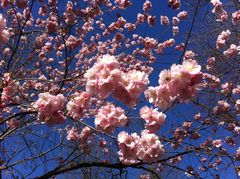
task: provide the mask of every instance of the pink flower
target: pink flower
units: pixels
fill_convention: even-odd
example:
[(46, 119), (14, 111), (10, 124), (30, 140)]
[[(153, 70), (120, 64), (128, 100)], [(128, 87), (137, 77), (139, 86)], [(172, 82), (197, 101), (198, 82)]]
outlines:
[(70, 35), (66, 41), (65, 44), (66, 42), (66, 46), (72, 50), (76, 48), (81, 44), (81, 40), (77, 38), (72, 35)]
[(240, 147), (238, 147), (236, 155), (237, 159), (240, 160)]
[(86, 126), (86, 127), (83, 128), (79, 136), (80, 141), (84, 142), (85, 141), (86, 142), (92, 134), (93, 132), (90, 128)]
[(147, 73), (136, 70), (131, 70), (126, 73), (122, 73), (120, 86), (117, 87), (113, 92), (113, 96), (124, 103), (129, 106), (133, 106), (136, 105), (140, 96), (144, 91), (146, 89), (149, 82), (148, 75)]
[(143, 11), (146, 11), (152, 8), (152, 3), (148, 0), (146, 0), (144, 4), (143, 5)]
[(62, 111), (64, 107), (65, 99), (63, 95), (61, 94), (56, 95), (58, 96), (51, 95), (50, 93), (46, 92), (44, 93), (40, 93), (39, 95), (39, 99), (35, 102), (34, 106), (38, 111), (38, 120), (42, 122), (48, 124), (46, 125), (51, 126), (55, 124), (60, 124), (64, 122), (65, 120), (65, 116), (64, 116)]
[(160, 16), (160, 20), (162, 25), (169, 25), (170, 21), (169, 23), (169, 20), (167, 16)]
[(46, 32), (50, 34), (51, 33), (57, 32), (58, 30), (58, 23), (57, 16), (53, 14), (50, 14), (48, 19), (46, 21)]
[(19, 88), (19, 82), (14, 81), (11, 77), (10, 73), (4, 73), (3, 78), (3, 83), (4, 85), (1, 97), (1, 101), (4, 103), (14, 102), (15, 98), (16, 100), (16, 95)]
[(156, 22), (156, 16), (154, 16), (148, 15), (147, 22), (150, 26), (154, 26)]
[(131, 1), (129, 0), (115, 0), (114, 2), (118, 5), (120, 9), (124, 9), (131, 5)]
[(10, 37), (9, 31), (6, 29), (6, 20), (2, 15), (1, 13), (0, 15), (0, 44), (4, 44), (7, 43)]
[(120, 161), (124, 163), (125, 164), (130, 164), (137, 163), (139, 159), (145, 162), (152, 162), (156, 161), (160, 159), (161, 155), (164, 151), (163, 147), (157, 135), (153, 134), (150, 134), (148, 130), (145, 130), (141, 132), (141, 137), (134, 133), (130, 135), (128, 134), (124, 131), (119, 133), (118, 138), (119, 153), (118, 151)]
[(237, 11), (233, 13), (232, 14), (232, 23), (235, 25), (240, 25), (240, 10)]
[(233, 88), (233, 84), (231, 83), (230, 83), (226, 82), (228, 83), (222, 84), (221, 89), (222, 87), (221, 93), (222, 93), (226, 95), (230, 95), (232, 92)]
[(145, 18), (143, 14), (138, 13), (137, 16), (137, 22), (138, 24), (142, 24), (145, 20)]
[(91, 139), (93, 132), (90, 128), (86, 126), (87, 127), (84, 127), (79, 135), (79, 137), (78, 141), (80, 145), (79, 146), (84, 152), (89, 153), (91, 152), (91, 149), (89, 145), (92, 142)]
[(237, 101), (236, 99), (235, 106), (237, 112), (240, 113), (240, 99), (238, 99)]
[(240, 51), (240, 47), (238, 47), (234, 44), (231, 44), (229, 48), (225, 51), (222, 53), (228, 58), (232, 58), (236, 56), (236, 54), (237, 56)]
[(183, 20), (187, 18), (187, 12), (186, 11), (182, 11), (178, 13), (177, 17), (181, 20)]
[(222, 140), (220, 139), (218, 140), (214, 140), (213, 142), (213, 146), (217, 148), (220, 148), (222, 145)]
[(124, 113), (124, 111), (122, 108), (114, 106), (113, 104), (109, 103), (105, 106), (101, 107), (98, 111), (97, 115), (95, 117), (95, 123), (96, 127), (101, 129), (105, 132), (109, 133), (113, 133), (113, 132), (117, 127), (121, 127), (125, 126), (127, 122), (127, 118)]
[(173, 9), (179, 9), (181, 4), (180, 1), (181, 0), (168, 0), (168, 6), (172, 8)]
[(134, 133), (130, 135), (127, 132), (123, 131), (118, 134), (118, 143), (119, 151), (118, 153), (120, 161), (125, 164), (132, 164), (137, 162), (137, 156), (138, 144), (138, 140), (140, 137), (135, 133)]
[(73, 25), (74, 25), (76, 16), (73, 10), (73, 3), (70, 1), (68, 1), (66, 5), (66, 11), (64, 13), (65, 20), (66, 24)]
[(167, 86), (163, 85), (156, 87), (150, 87), (146, 90), (144, 94), (145, 94), (146, 99), (151, 103), (152, 103), (157, 107), (161, 108), (162, 109), (166, 109), (172, 106), (172, 101), (173, 101), (171, 97), (168, 89)]
[(119, 86), (119, 81), (121, 78), (121, 73), (120, 66), (118, 62), (115, 58), (114, 56), (106, 55), (104, 55), (94, 64), (92, 68), (91, 68), (85, 73), (84, 77), (86, 78), (87, 82), (86, 87), (86, 91), (92, 95), (97, 94), (99, 94), (100, 97), (105, 98), (109, 96), (116, 86)]
[(83, 113), (83, 110), (87, 108), (89, 104), (90, 96), (90, 94), (86, 92), (77, 92), (73, 95), (75, 96), (67, 103), (67, 108), (69, 116), (70, 115), (74, 118), (78, 118), (82, 117)]
[(143, 130), (141, 133), (141, 138), (139, 138), (138, 142), (138, 146), (137, 157), (141, 160), (145, 162), (153, 162), (159, 160), (161, 156), (164, 151), (163, 146), (159, 140), (158, 136), (154, 134), (149, 133), (149, 131), (147, 130)]
[(212, 10), (212, 14), (213, 12), (217, 17), (217, 21), (225, 22), (227, 20), (228, 16), (227, 12), (223, 9), (222, 4), (220, 0), (211, 0), (212, 5), (213, 3), (214, 9)]
[(226, 112), (230, 110), (230, 104), (225, 100), (222, 100), (218, 101), (218, 106), (217, 106), (213, 108), (213, 112), (214, 114), (218, 114)]
[(174, 64), (172, 65), (170, 70), (162, 70), (159, 76), (159, 87), (153, 87), (147, 88), (149, 89), (145, 91), (145, 96), (149, 101), (149, 102), (154, 104), (154, 105), (163, 109), (167, 109), (168, 108), (172, 105), (172, 101), (177, 100), (181, 102), (186, 102), (190, 100), (193, 96), (195, 96), (197, 89), (198, 91), (198, 86), (202, 79), (201, 66), (197, 64), (198, 63), (194, 60), (188, 59), (189, 60), (184, 60), (182, 65), (178, 65)]
[(175, 36), (179, 33), (179, 29), (178, 26), (173, 26), (172, 29), (174, 37)]
[(66, 136), (67, 140), (74, 141), (78, 140), (79, 139), (79, 135), (78, 130), (74, 127), (67, 127), (67, 138)]
[(141, 108), (140, 113), (140, 117), (144, 119), (146, 122), (145, 127), (146, 125), (146, 129), (150, 130), (148, 131), (153, 133), (155, 132), (162, 126), (165, 121), (166, 115), (161, 112), (158, 112), (158, 110), (156, 107), (155, 109), (147, 107), (148, 106), (145, 106)]
[(172, 23), (175, 27), (176, 26), (178, 25), (180, 21), (178, 17), (173, 17), (172, 19)]

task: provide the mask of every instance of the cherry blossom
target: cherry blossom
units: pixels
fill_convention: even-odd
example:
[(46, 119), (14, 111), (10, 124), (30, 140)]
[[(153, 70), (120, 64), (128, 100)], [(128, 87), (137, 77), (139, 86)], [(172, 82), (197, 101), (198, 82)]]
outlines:
[(146, 129), (150, 130), (149, 131), (154, 133), (155, 132), (163, 125), (165, 121), (166, 115), (161, 112), (158, 112), (158, 110), (156, 107), (155, 109), (147, 107), (148, 106), (143, 106), (145, 107), (142, 107), (140, 111), (140, 115), (146, 122), (145, 127), (146, 125)]
[(101, 107), (98, 111), (97, 115), (95, 117), (95, 123), (96, 127), (102, 129), (104, 132), (111, 133), (118, 127), (122, 127), (126, 125), (127, 121), (128, 121), (126, 115), (125, 117), (124, 111), (122, 108), (114, 106), (113, 104), (109, 103), (105, 106)]
[(63, 110), (65, 103), (65, 98), (62, 94), (54, 95), (49, 94), (51, 93), (46, 92), (44, 93), (40, 93), (39, 95), (39, 99), (34, 103), (34, 107), (37, 109), (38, 113), (38, 120), (41, 122), (45, 123), (49, 126), (51, 126), (55, 124), (60, 124), (64, 122), (65, 121), (65, 117), (62, 110)]
[(87, 92), (77, 92), (73, 95), (75, 96), (68, 102), (66, 108), (67, 106), (68, 114), (70, 115), (74, 118), (78, 118), (82, 117), (84, 109), (86, 109), (87, 108), (89, 104), (90, 96)]
[(4, 44), (7, 43), (10, 37), (10, 35), (8, 29), (6, 27), (6, 23), (7, 23), (5, 18), (4, 18), (2, 14), (0, 14), (0, 44)]

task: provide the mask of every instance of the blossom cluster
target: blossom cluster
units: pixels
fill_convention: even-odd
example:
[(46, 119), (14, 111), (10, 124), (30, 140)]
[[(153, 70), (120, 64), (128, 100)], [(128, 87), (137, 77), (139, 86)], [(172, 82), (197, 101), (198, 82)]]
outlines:
[(83, 110), (87, 108), (89, 104), (90, 98), (90, 97), (89, 93), (85, 92), (77, 92), (73, 95), (75, 96), (67, 103), (67, 106), (68, 114), (74, 118), (78, 118), (82, 117), (83, 113)]
[(48, 124), (46, 125), (51, 126), (55, 124), (60, 124), (64, 122), (65, 121), (65, 117), (62, 110), (63, 110), (65, 102), (65, 98), (62, 94), (54, 95), (49, 94), (51, 93), (46, 92), (44, 93), (40, 93), (39, 95), (39, 99), (35, 102), (34, 106), (38, 111), (38, 120), (42, 122)]
[(216, 42), (216, 48), (218, 49), (222, 48), (226, 43), (228, 39), (229, 40), (231, 34), (230, 30), (225, 30), (227, 31), (222, 31), (219, 35)]
[(9, 32), (6, 28), (6, 19), (2, 16), (4, 15), (0, 14), (0, 44), (4, 44), (9, 40), (10, 36)]
[(213, 12), (217, 17), (217, 21), (219, 21), (223, 22), (227, 20), (228, 16), (227, 11), (226, 12), (223, 8), (222, 2), (219, 0), (211, 0), (212, 5), (213, 3), (214, 9), (212, 10), (212, 14)]
[(240, 25), (240, 10), (237, 11), (233, 13), (232, 14), (232, 23), (235, 25)]
[(90, 150), (89, 145), (88, 145), (90, 141), (90, 139), (92, 135), (93, 131), (88, 127), (87, 126), (83, 128), (81, 132), (80, 133), (76, 127), (69, 127), (69, 126), (66, 128), (67, 132), (67, 140), (71, 141), (75, 141), (79, 143), (79, 147), (85, 151), (85, 152), (89, 152)]
[(188, 102), (191, 98), (195, 96), (202, 78), (201, 67), (196, 61), (191, 59), (188, 59), (183, 61), (182, 65), (178, 65), (174, 64), (171, 66), (170, 70), (164, 70), (160, 73), (159, 78), (159, 86), (153, 87), (149, 87), (145, 92), (145, 96), (148, 100), (149, 102), (154, 104), (155, 106), (160, 108), (163, 109), (169, 108), (172, 104), (172, 102), (176, 100), (180, 102)]
[(95, 122), (96, 128), (99, 128), (103, 130), (104, 132), (111, 133), (116, 129), (114, 128), (125, 126), (128, 120), (124, 113), (124, 111), (122, 108), (114, 106), (113, 104), (109, 103), (108, 104), (104, 106), (99, 109), (97, 114), (95, 117)]
[(150, 131), (148, 132), (153, 132), (153, 133), (157, 131), (164, 123), (165, 121), (166, 115), (161, 112), (158, 112), (158, 110), (156, 107), (155, 109), (147, 107), (148, 106), (145, 106), (141, 108), (140, 113), (140, 117), (144, 119), (146, 122), (145, 127)]
[(125, 164), (131, 164), (136, 163), (140, 161), (147, 162), (153, 162), (159, 160), (162, 155), (164, 151), (163, 146), (160, 141), (157, 135), (151, 133), (150, 134), (148, 130), (144, 130), (141, 132), (141, 136), (140, 136), (135, 133), (134, 133), (130, 135), (126, 132), (124, 131), (120, 132), (118, 136), (118, 140), (119, 152), (118, 151), (120, 161), (124, 163)]
[(11, 77), (11, 74), (9, 73), (5, 73), (3, 76), (3, 86), (4, 84), (3, 90), (1, 96), (1, 102), (7, 104), (5, 103), (14, 102), (14, 100), (15, 102), (16, 92), (19, 86), (19, 82), (14, 81)]
[(98, 61), (93, 65), (94, 66), (87, 71), (84, 76), (87, 81), (86, 86), (86, 90), (90, 95), (98, 94), (101, 98), (106, 98), (112, 93), (114, 97), (118, 99), (128, 105), (132, 106), (136, 105), (138, 99), (143, 92), (146, 88), (149, 82), (148, 78), (148, 74), (144, 72), (136, 70), (131, 70), (127, 72), (123, 72), (120, 68), (120, 65), (115, 57), (109, 55), (105, 55), (98, 59)]

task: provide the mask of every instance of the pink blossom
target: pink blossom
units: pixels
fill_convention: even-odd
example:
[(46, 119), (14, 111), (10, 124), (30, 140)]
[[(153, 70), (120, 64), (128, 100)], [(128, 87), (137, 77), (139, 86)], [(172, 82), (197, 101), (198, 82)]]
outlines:
[(238, 147), (236, 154), (236, 157), (239, 161), (240, 159), (240, 147)]
[(223, 9), (222, 4), (223, 3), (219, 0), (211, 0), (212, 5), (213, 3), (214, 9), (212, 10), (212, 14), (213, 12), (217, 17), (217, 21), (225, 22), (227, 20), (228, 16), (227, 12)]
[(152, 1), (146, 0), (143, 5), (143, 11), (146, 11), (152, 8), (152, 3), (150, 2)]
[(74, 25), (76, 16), (74, 12), (73, 11), (73, 3), (70, 1), (68, 1), (66, 5), (66, 11), (64, 13), (65, 20), (66, 24), (73, 25)]
[(236, 85), (238, 86), (232, 90), (232, 93), (235, 94), (240, 94), (240, 85)]
[(226, 112), (230, 110), (230, 104), (225, 100), (222, 100), (218, 101), (218, 106), (217, 106), (213, 108), (213, 112), (214, 114), (218, 114)]
[(86, 91), (92, 95), (97, 94), (102, 97), (104, 98), (108, 97), (113, 90), (116, 86), (119, 86), (119, 79), (121, 79), (121, 73), (120, 66), (118, 62), (114, 56), (106, 55), (105, 55), (98, 59), (98, 60), (93, 66), (93, 67), (88, 70), (84, 75), (87, 81), (86, 87)]
[(240, 99), (238, 99), (237, 101), (236, 99), (235, 106), (237, 112), (240, 113)]
[(148, 174), (144, 175), (140, 175), (140, 179), (150, 179), (150, 175)]
[(168, 0), (168, 4), (170, 8), (171, 7), (173, 9), (179, 9), (181, 4), (180, 0)]
[(64, 122), (65, 121), (65, 117), (62, 110), (63, 110), (65, 101), (65, 97), (61, 94), (59, 94), (56, 96), (49, 94), (51, 93), (46, 92), (44, 93), (40, 93), (39, 95), (39, 99), (35, 102), (34, 106), (38, 111), (38, 120), (42, 122), (48, 124), (46, 125), (51, 126), (55, 124), (60, 124)]
[(1, 101), (4, 103), (14, 102), (15, 97), (16, 99), (16, 94), (19, 87), (19, 82), (14, 81), (11, 77), (10, 73), (4, 73), (3, 78), (3, 83), (4, 85), (1, 97)]
[(181, 20), (183, 20), (187, 18), (187, 11), (182, 11), (178, 13), (177, 17)]
[(138, 24), (142, 24), (145, 20), (145, 18), (143, 14), (138, 13), (137, 16), (137, 22)]
[(158, 110), (156, 107), (155, 109), (147, 107), (148, 106), (145, 106), (141, 108), (140, 113), (141, 118), (143, 118), (146, 122), (145, 127), (146, 125), (146, 129), (150, 130), (149, 131), (154, 133), (155, 132), (162, 126), (165, 121), (166, 115), (161, 112), (158, 112)]
[(6, 29), (6, 19), (4, 18), (2, 14), (0, 14), (0, 44), (4, 44), (7, 43), (10, 37), (9, 31)]
[(173, 17), (172, 19), (172, 23), (175, 27), (176, 26), (178, 25), (180, 21), (178, 17)]
[(146, 130), (143, 130), (141, 133), (141, 138), (139, 138), (138, 142), (138, 146), (137, 157), (141, 160), (145, 162), (153, 162), (159, 160), (161, 156), (164, 151), (163, 146), (159, 140), (158, 136), (154, 134), (148, 132), (150, 131)]
[(50, 14), (48, 19), (46, 21), (46, 32), (50, 34), (51, 33), (57, 32), (58, 30), (58, 23), (57, 16), (53, 14)]
[(162, 109), (166, 109), (172, 106), (172, 102), (173, 100), (166, 85), (161, 85), (157, 87), (150, 87), (146, 90), (144, 94), (145, 94), (146, 99), (151, 103), (152, 103), (157, 107), (161, 108)]
[(236, 54), (237, 56), (240, 51), (240, 47), (238, 47), (234, 44), (231, 44), (229, 48), (225, 51), (222, 53), (228, 58), (232, 58), (236, 56)]
[(149, 101), (149, 102), (154, 104), (154, 105), (163, 109), (165, 109), (171, 106), (173, 100), (177, 99), (181, 102), (186, 102), (191, 99), (195, 95), (197, 90), (198, 90), (198, 86), (202, 79), (201, 66), (197, 64), (196, 60), (192, 60), (188, 59), (190, 60), (186, 60), (180, 65), (173, 64), (170, 70), (162, 70), (159, 76), (159, 87), (151, 87), (147, 90), (145, 92), (145, 96)]
[(227, 40), (229, 40), (229, 39), (231, 32), (228, 30), (224, 31), (222, 31), (220, 35), (219, 35), (217, 39), (216, 44), (217, 49), (221, 48), (225, 45)]
[(84, 127), (79, 135), (79, 140), (78, 138), (79, 146), (84, 152), (89, 153), (91, 152), (91, 147), (90, 149), (89, 143), (91, 143), (91, 139), (93, 132), (87, 125), (86, 127)]
[(220, 148), (222, 145), (222, 140), (220, 139), (218, 140), (214, 140), (213, 142), (213, 146), (217, 148)]
[(105, 132), (109, 133), (113, 133), (113, 132), (117, 127), (121, 127), (125, 126), (127, 122), (127, 118), (124, 113), (124, 111), (122, 108), (114, 106), (113, 104), (109, 103), (105, 106), (101, 107), (98, 111), (97, 115), (95, 117), (95, 123), (96, 127), (101, 129)]
[(230, 83), (226, 82), (228, 83), (222, 84), (221, 89), (222, 87), (221, 93), (222, 93), (226, 95), (230, 95), (232, 92), (233, 88), (233, 84), (231, 83)]
[(178, 26), (173, 26), (172, 29), (174, 37), (175, 36), (179, 33), (179, 29)]
[(170, 21), (169, 23), (169, 20), (167, 16), (160, 16), (160, 21), (162, 25), (169, 25)]
[(137, 157), (138, 145), (138, 141), (140, 137), (135, 133), (134, 133), (130, 135), (127, 132), (123, 131), (118, 134), (118, 143), (119, 151), (118, 153), (120, 161), (125, 164), (132, 164), (137, 162)]
[(133, 106), (136, 105), (140, 96), (144, 91), (146, 89), (149, 82), (148, 75), (147, 73), (136, 70), (130, 70), (130, 71), (126, 73), (122, 73), (120, 86), (117, 87), (113, 92), (113, 96), (116, 98), (129, 106)]
[(75, 96), (67, 103), (67, 108), (69, 116), (70, 115), (74, 118), (80, 118), (83, 114), (83, 110), (87, 108), (89, 104), (90, 96), (90, 94), (86, 92), (77, 92), (73, 95)]
[(240, 10), (237, 11), (233, 13), (232, 14), (232, 23), (235, 25), (240, 25)]
[(83, 128), (79, 136), (80, 141), (85, 142), (83, 141), (87, 141), (88, 138), (89, 140), (89, 138), (92, 134), (93, 132), (90, 128), (86, 126), (86, 127)]
[(67, 140), (74, 141), (78, 140), (79, 139), (79, 135), (78, 130), (74, 127), (67, 127), (67, 138), (66, 136)]
[(154, 134), (150, 134), (148, 130), (143, 130), (141, 133), (141, 137), (134, 133), (130, 135), (125, 132), (120, 132), (118, 136), (118, 140), (119, 152), (118, 151), (120, 161), (124, 163), (125, 164), (130, 164), (137, 163), (139, 159), (145, 162), (153, 162), (159, 160), (161, 156), (164, 151), (163, 146), (159, 140), (158, 136)]
[(154, 26), (156, 22), (156, 16), (151, 16), (149, 15), (147, 19), (147, 21), (150, 26)]
[(131, 5), (131, 1), (129, 0), (116, 0), (114, 1), (117, 5), (118, 3), (118, 5), (120, 9), (124, 9)]
[(66, 41), (66, 46), (72, 50), (76, 48), (80, 45), (82, 41), (79, 39), (71, 35), (70, 35)]

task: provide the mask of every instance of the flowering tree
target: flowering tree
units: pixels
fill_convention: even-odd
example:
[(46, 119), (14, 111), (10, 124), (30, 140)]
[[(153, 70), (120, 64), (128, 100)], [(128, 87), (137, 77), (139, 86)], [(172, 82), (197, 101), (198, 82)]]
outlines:
[[(239, 1), (233, 0), (225, 2), (218, 0), (205, 1), (169, 0), (158, 2), (148, 0), (144, 1), (116, 0), (70, 0), (1, 0), (0, 35), (1, 54), (0, 67), (1, 83), (0, 122), (1, 126), (0, 133), (1, 150), (0, 169), (2, 176), (19, 176), (27, 178), (48, 178), (60, 175), (75, 175), (87, 178), (114, 178), (131, 177), (127, 174), (134, 171), (135, 177), (146, 178), (154, 178), (169, 177), (170, 172), (181, 177), (238, 177), (240, 173), (240, 155), (239, 140), (240, 128), (239, 115), (240, 111), (239, 60), (240, 48), (239, 44), (240, 6)], [(205, 23), (199, 22), (204, 17)]]

